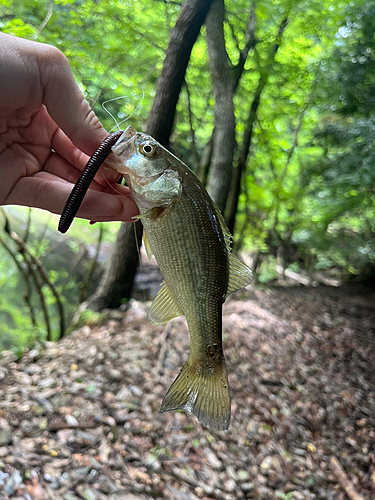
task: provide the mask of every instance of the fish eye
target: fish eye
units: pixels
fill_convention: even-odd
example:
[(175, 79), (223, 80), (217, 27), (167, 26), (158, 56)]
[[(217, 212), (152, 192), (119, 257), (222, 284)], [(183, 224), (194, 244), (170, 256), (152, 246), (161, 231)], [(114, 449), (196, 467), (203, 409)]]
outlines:
[(144, 142), (140, 147), (140, 153), (147, 157), (152, 157), (155, 155), (156, 151), (156, 147), (153, 143), (149, 142)]

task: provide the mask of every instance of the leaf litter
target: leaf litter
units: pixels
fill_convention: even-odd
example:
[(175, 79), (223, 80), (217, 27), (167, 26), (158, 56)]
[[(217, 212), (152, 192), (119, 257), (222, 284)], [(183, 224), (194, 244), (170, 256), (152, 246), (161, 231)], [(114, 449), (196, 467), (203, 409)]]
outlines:
[[(58, 343), (47, 342), (43, 348), (30, 350), (19, 360), (8, 350), (0, 354), (0, 499), (127, 500), (148, 499), (195, 500), (199, 499), (342, 500), (356, 494), (365, 499), (375, 498), (375, 293), (356, 288), (296, 288), (251, 288), (239, 293), (225, 303), (223, 319), (224, 342), (232, 400), (232, 421), (228, 432), (208, 432), (191, 414), (183, 412), (158, 413), (160, 402), (188, 355), (189, 339), (184, 318), (178, 318), (163, 326), (154, 326), (146, 319), (150, 303), (131, 301), (126, 311), (115, 311), (105, 324), (79, 329)], [(354, 493), (346, 492), (332, 468), (336, 459)]]

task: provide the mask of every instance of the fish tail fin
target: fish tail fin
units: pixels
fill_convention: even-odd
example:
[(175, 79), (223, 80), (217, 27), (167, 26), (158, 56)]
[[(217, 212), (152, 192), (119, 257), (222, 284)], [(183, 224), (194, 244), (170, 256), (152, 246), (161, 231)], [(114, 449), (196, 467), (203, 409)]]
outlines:
[(207, 366), (206, 363), (193, 363), (190, 356), (166, 394), (160, 408), (160, 413), (172, 410), (186, 410), (194, 414), (204, 426), (214, 430), (227, 430), (230, 422), (230, 414), (231, 410), (226, 367), (224, 356), (220, 355), (212, 364), (214, 366)]

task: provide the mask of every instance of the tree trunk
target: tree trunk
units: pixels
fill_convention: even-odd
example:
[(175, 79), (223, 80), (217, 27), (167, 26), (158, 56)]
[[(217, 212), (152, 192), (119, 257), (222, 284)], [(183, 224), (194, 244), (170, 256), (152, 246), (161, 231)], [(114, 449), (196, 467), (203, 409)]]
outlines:
[(233, 96), (235, 79), (226, 50), (223, 27), (224, 19), (224, 0), (215, 0), (206, 22), (206, 36), (215, 102), (215, 132), (213, 140), (213, 151), (207, 186), (208, 192), (220, 210), (224, 212), (231, 182), (233, 157), (235, 148), (235, 122)]
[(241, 181), (243, 172), (245, 168), (251, 145), (253, 129), (260, 101), (260, 97), (266, 84), (266, 77), (261, 74), (258, 84), (251, 106), (244, 134), (242, 146), (239, 158), (233, 176), (234, 174), (233, 182), (234, 186), (227, 217), (226, 219), (229, 231), (233, 234), (234, 233), (235, 219), (237, 212), (238, 202), (241, 189)]
[(142, 240), (142, 235), (143, 229), (142, 225), (139, 221), (135, 224), (127, 223), (122, 224), (116, 238), (109, 261), (104, 272), (99, 285), (95, 293), (89, 298), (85, 304), (85, 308), (97, 311), (107, 308), (116, 308), (120, 306), (122, 299), (126, 299), (130, 298), (134, 280), (139, 261), (138, 253)]
[[(172, 130), (176, 106), (183, 82), (193, 46), (213, 0), (186, 0), (182, 8), (181, 13), (172, 32), (162, 71), (157, 84), (156, 93), (148, 120), (147, 133), (152, 136), (164, 146), (168, 146), (169, 138)], [(86, 307), (95, 310), (99, 310), (110, 307), (115, 308), (121, 306), (121, 299), (130, 297), (138, 263), (138, 256), (132, 224), (122, 223), (113, 248), (111, 257), (98, 288), (94, 295), (87, 300)], [(137, 231), (138, 249), (141, 245), (142, 235), (141, 223), (137, 222)]]
[[(256, 118), (261, 96), (268, 79), (268, 73), (267, 71), (260, 74), (257, 88), (250, 108), (249, 115), (241, 149), (239, 160), (235, 172), (233, 195), (231, 199), (231, 203), (228, 214), (227, 221), (228, 228), (233, 235), (235, 226), (235, 220), (237, 212), (239, 196), (241, 191), (241, 181), (243, 173), (245, 169), (248, 156), (251, 146), (253, 133), (253, 129)], [(272, 48), (268, 66), (269, 66), (268, 71), (273, 63), (281, 43), (283, 33), (288, 23), (288, 19), (286, 16), (282, 21), (279, 27), (277, 41)]]
[(186, 0), (182, 8), (181, 13), (172, 31), (161, 74), (157, 82), (156, 93), (148, 119), (147, 128), (147, 133), (154, 137), (158, 142), (167, 147), (172, 129), (176, 107), (193, 46), (197, 38), (213, 0)]

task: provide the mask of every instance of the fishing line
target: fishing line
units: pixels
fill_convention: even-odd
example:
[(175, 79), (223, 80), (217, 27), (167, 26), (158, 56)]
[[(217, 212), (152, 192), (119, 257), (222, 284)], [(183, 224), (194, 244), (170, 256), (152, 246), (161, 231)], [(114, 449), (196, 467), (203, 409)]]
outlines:
[[(103, 109), (108, 113), (115, 123), (115, 126), (110, 130), (110, 134), (116, 128), (120, 131), (120, 125), (124, 123), (130, 119), (139, 108), (142, 105), (145, 95), (144, 91), (142, 91), (142, 97), (140, 101), (130, 115), (124, 119), (118, 122), (114, 115), (107, 109), (106, 104), (117, 100), (126, 98), (128, 96), (119, 96), (105, 101), (101, 104)], [(135, 241), (139, 262), (139, 268), (140, 272), (143, 272), (143, 266), (141, 252), (137, 237), (137, 227), (135, 221), (133, 224), (133, 230)], [(109, 186), (118, 194), (123, 195), (118, 191), (114, 187), (108, 180), (103, 171), (102, 173), (104, 178)], [(143, 293), (143, 298), (144, 302), (147, 300), (144, 287), (142, 291)]]
[[(138, 243), (137, 236), (137, 227), (136, 222), (133, 223), (135, 242), (138, 255), (139, 263), (139, 272), (143, 273), (144, 271), (142, 260), (141, 252), (140, 247)], [(142, 290), (143, 297), (143, 301), (146, 302), (146, 298), (145, 289), (144, 286)]]
[(119, 192), (117, 189), (115, 189), (114, 185), (110, 183), (108, 179), (106, 177), (104, 171), (101, 172), (103, 177), (107, 183), (110, 188), (118, 194), (122, 196), (124, 196), (124, 193)]
[(128, 96), (119, 96), (105, 101), (101, 104), (103, 109), (108, 113), (115, 123), (115, 126), (109, 131), (112, 132), (115, 128), (120, 129), (120, 125), (130, 119), (139, 108), (142, 105), (145, 95), (144, 91), (142, 91), (142, 97), (140, 101), (130, 115), (128, 116), (124, 119), (119, 122), (117, 120), (113, 114), (107, 109), (105, 105), (108, 103), (121, 99), (124, 99)]
[(106, 104), (117, 100), (126, 98), (128, 96), (124, 95), (126, 96), (120, 96), (104, 101), (101, 105), (105, 112), (112, 118), (115, 123), (115, 126), (110, 130), (112, 131), (114, 127), (115, 128), (117, 127), (119, 130), (119, 125), (114, 115), (106, 108)]
[[(104, 110), (108, 113), (115, 123), (115, 126), (110, 130), (110, 134), (116, 127), (119, 131), (120, 129), (120, 125), (130, 119), (139, 108), (142, 105), (145, 95), (144, 91), (142, 91), (142, 97), (140, 101), (135, 108), (131, 114), (124, 119), (119, 122), (118, 123), (114, 115), (109, 111), (105, 105), (108, 103), (121, 99), (125, 99), (127, 97), (126, 95), (117, 97), (104, 101), (101, 105)], [(114, 188), (114, 187), (108, 180), (105, 176), (104, 172), (102, 172), (104, 178), (109, 186), (110, 187), (118, 194), (123, 195), (123, 193), (121, 193)]]

